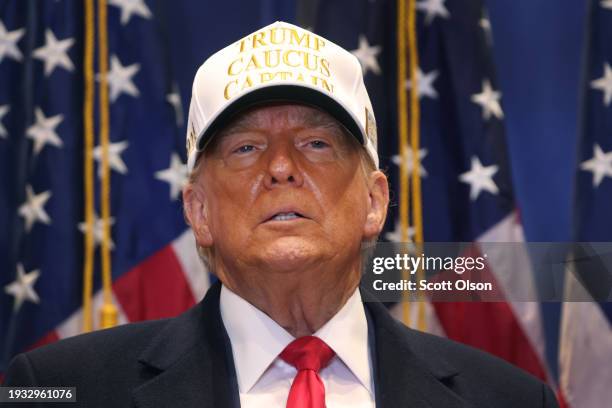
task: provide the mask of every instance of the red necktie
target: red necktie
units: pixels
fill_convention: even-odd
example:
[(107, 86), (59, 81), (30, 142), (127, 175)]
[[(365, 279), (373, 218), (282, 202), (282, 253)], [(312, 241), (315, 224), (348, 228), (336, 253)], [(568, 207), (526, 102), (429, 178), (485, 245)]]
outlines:
[(313, 336), (305, 336), (297, 339), (292, 342), (281, 352), (280, 357), (286, 362), (296, 368), (298, 372), (292, 383), (287, 402), (286, 408), (325, 408), (325, 389), (322, 381), (317, 372), (327, 366), (335, 353), (325, 342), (318, 338)]

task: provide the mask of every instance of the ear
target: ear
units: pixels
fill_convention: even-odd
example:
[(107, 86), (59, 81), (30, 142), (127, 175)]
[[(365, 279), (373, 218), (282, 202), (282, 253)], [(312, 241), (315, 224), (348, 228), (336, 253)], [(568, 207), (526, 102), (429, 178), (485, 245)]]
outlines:
[(377, 170), (370, 173), (368, 180), (369, 201), (366, 220), (364, 226), (363, 236), (366, 240), (375, 238), (383, 229), (386, 218), (389, 199), (389, 192), (388, 181), (385, 175), (381, 171)]
[(207, 203), (203, 189), (199, 185), (192, 183), (188, 183), (183, 189), (182, 193), (186, 218), (194, 233), (197, 244), (203, 247), (211, 247), (213, 244), (213, 240), (210, 228)]

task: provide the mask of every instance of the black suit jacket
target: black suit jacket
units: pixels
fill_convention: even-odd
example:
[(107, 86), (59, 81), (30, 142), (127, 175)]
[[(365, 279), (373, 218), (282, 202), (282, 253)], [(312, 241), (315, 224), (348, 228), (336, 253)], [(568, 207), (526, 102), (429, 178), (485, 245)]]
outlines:
[[(213, 285), (201, 303), (176, 318), (132, 324), (74, 337), (16, 356), (7, 371), (5, 386), (77, 386), (77, 403), (70, 406), (105, 407), (194, 407), (209, 408), (239, 407), (239, 401), (231, 347), (219, 311), (220, 284)], [(522, 407), (556, 407), (557, 403), (550, 389), (535, 378), (493, 356), (448, 340), (409, 329), (394, 320), (380, 303), (365, 302), (372, 343), (376, 399), (376, 406), (385, 408)]]

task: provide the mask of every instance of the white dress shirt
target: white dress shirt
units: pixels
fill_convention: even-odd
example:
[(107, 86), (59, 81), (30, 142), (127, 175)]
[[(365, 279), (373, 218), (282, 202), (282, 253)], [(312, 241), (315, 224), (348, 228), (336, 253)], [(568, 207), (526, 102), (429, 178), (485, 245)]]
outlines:
[[(264, 313), (228, 289), (223, 285), (220, 297), (220, 310), (223, 322), (230, 339), (237, 378), (241, 408), (258, 408), (285, 407), (291, 384), (297, 373), (296, 369), (278, 357), (281, 352), (295, 338)], [(328, 366), (319, 372), (325, 387), (326, 407), (331, 408), (343, 407), (360, 408), (370, 408), (375, 406), (372, 364), (369, 350), (367, 321), (359, 290), (355, 290), (344, 306), (322, 327), (313, 335), (319, 338), (332, 348), (336, 354)]]

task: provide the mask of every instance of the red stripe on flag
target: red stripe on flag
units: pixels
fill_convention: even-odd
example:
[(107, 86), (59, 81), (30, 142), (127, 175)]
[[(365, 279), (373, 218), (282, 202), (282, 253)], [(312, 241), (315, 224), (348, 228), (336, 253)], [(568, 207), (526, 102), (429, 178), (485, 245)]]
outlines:
[(29, 351), (34, 349), (54, 342), (59, 340), (60, 338), (54, 329), (46, 334), (33, 344), (32, 344), (24, 351)]
[(176, 316), (195, 304), (194, 299), (184, 273), (171, 245), (168, 245), (145, 260), (115, 281), (113, 285), (113, 290), (117, 299), (120, 303), (129, 321), (136, 321)]
[[(452, 339), (488, 352), (497, 356), (525, 370), (544, 381), (547, 381), (546, 373), (538, 356), (518, 321), (509, 303), (502, 301), (498, 302), (432, 302), (439, 320), (447, 336)], [(478, 282), (491, 282), (496, 291), (502, 290), (487, 263), (485, 269), (478, 272)], [(472, 257), (481, 256), (479, 249), (474, 244), (463, 255)], [(451, 272), (455, 280), (459, 276), (464, 279), (474, 276), (467, 272), (461, 276)], [(494, 298), (499, 300), (502, 296), (498, 292)], [(479, 298), (487, 299), (486, 295)]]
[(444, 303), (436, 302), (434, 306), (439, 320), (449, 338), (470, 345), (498, 356), (529, 372), (544, 381), (547, 379), (539, 359), (518, 323), (509, 305), (504, 302), (489, 302), (485, 303), (471, 302), (448, 302)]
[(557, 391), (556, 396), (559, 403), (559, 407), (562, 408), (570, 408), (570, 406), (566, 401), (563, 393), (561, 389), (561, 387), (559, 387), (559, 389)]

